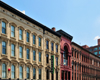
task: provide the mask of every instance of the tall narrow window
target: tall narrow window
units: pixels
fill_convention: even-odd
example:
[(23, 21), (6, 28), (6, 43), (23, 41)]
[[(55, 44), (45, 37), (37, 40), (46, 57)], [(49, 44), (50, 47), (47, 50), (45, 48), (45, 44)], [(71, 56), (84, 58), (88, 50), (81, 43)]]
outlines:
[(56, 80), (58, 80), (58, 71), (56, 71)]
[(37, 36), (33, 35), (33, 44), (36, 44), (36, 37)]
[(58, 53), (58, 45), (56, 43), (56, 53)]
[(15, 77), (15, 66), (13, 64), (11, 67), (11, 78), (14, 79)]
[(39, 38), (39, 46), (41, 46), (41, 38), (39, 36), (38, 40)]
[(23, 77), (23, 67), (21, 65), (19, 68), (19, 78), (22, 79)]
[(49, 49), (49, 41), (46, 41), (46, 49)]
[(29, 42), (29, 35), (30, 35), (28, 31), (27, 33), (27, 42)]
[(37, 69), (33, 68), (33, 79), (36, 79), (36, 70)]
[(41, 62), (41, 52), (39, 52), (39, 62)]
[(3, 41), (2, 44), (2, 54), (6, 54), (6, 42)]
[(15, 27), (13, 26), (11, 26), (11, 37), (15, 37)]
[(15, 45), (13, 44), (11, 44), (11, 56), (15, 56)]
[(27, 59), (31, 58), (29, 57), (30, 51), (31, 50), (27, 49)]
[(23, 58), (23, 49), (20, 45), (19, 50), (19, 58)]
[(51, 43), (51, 51), (54, 51), (54, 43)]
[(56, 57), (56, 66), (58, 66), (58, 57)]
[(6, 68), (6, 64), (3, 63), (2, 66), (2, 78), (6, 78), (6, 70), (7, 72)]
[(46, 78), (48, 80), (49, 78), (49, 70), (47, 69), (46, 75), (47, 73)]
[(46, 54), (46, 63), (49, 63), (49, 56), (50, 55)]
[(30, 70), (28, 66), (27, 68), (27, 79), (31, 78), (30, 77)]
[(41, 69), (39, 69), (39, 79), (41, 79)]
[(2, 33), (5, 34), (6, 34), (6, 23), (2, 21)]
[(35, 62), (36, 58), (36, 52), (37, 51), (33, 50), (33, 59)]
[(22, 40), (23, 38), (23, 33), (22, 29), (19, 29), (19, 39)]
[(64, 48), (63, 59), (63, 63), (64, 65), (68, 65), (68, 51), (66, 45)]

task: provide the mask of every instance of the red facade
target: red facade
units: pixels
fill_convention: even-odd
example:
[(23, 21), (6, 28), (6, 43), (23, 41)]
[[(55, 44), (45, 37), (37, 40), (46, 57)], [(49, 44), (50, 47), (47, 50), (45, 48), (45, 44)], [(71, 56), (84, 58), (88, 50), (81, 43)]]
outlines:
[(60, 74), (60, 80), (72, 80), (72, 76), (71, 78), (72, 74), (72, 70), (71, 63), (71, 40), (67, 39), (67, 38), (63, 36), (62, 35), (60, 44), (61, 46), (61, 52), (60, 57), (61, 61), (60, 59), (61, 63)]

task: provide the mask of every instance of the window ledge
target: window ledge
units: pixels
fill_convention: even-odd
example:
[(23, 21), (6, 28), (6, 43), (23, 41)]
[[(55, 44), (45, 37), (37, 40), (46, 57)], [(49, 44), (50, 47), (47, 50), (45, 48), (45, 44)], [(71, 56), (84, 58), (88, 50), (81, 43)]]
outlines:
[(30, 62), (30, 59), (25, 60), (28, 62)]
[(42, 65), (42, 62), (38, 62), (38, 64)]
[(48, 66), (50, 66), (50, 64), (48, 63), (45, 64)]
[(7, 54), (1, 54), (2, 57), (7, 57)]
[(36, 44), (33, 44), (34, 47), (36, 47)]
[(7, 37), (7, 34), (0, 33), (2, 34), (0, 35)]
[(16, 59), (16, 57), (15, 56), (11, 56), (11, 58)]
[(49, 52), (49, 49), (46, 49), (47, 52)]
[(36, 61), (32, 61), (32, 62), (36, 64)]
[(22, 42), (24, 41), (19, 39), (20, 42)]
[(23, 58), (19, 58), (19, 60), (23, 60)]
[(30, 45), (30, 42), (26, 42), (27, 45)]
[(10, 37), (11, 39), (16, 40), (16, 38), (14, 37)]

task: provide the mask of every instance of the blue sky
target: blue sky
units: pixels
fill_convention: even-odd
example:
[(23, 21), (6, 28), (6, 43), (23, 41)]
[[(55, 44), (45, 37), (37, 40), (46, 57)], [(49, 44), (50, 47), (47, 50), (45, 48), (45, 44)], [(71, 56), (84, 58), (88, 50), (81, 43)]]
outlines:
[(22, 11), (25, 10), (25, 14), (29, 16), (39, 22), (45, 25), (50, 28), (55, 27), (57, 31), (58, 30), (61, 29), (73, 36), (73, 41), (80, 45), (84, 45), (87, 44), (89, 46), (93, 46), (97, 44), (97, 38), (99, 38), (100, 34), (100, 0), (1, 0), (3, 1), (9, 5), (17, 9)]

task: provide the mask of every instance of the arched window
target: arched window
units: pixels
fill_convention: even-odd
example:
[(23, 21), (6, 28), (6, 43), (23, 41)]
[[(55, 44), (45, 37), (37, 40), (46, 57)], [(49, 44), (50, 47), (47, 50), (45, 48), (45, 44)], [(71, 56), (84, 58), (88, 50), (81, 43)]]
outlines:
[(68, 53), (68, 50), (66, 46), (64, 48), (63, 59), (63, 65), (68, 65), (68, 55), (67, 57)]

